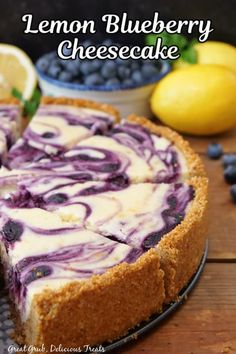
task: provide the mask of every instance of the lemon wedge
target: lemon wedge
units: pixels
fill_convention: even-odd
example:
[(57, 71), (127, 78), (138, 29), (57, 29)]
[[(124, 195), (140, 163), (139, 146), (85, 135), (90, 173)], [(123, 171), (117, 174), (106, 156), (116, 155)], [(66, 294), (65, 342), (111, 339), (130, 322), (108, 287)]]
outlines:
[(26, 53), (19, 48), (15, 46), (7, 44), (0, 43), (0, 98), (6, 98), (11, 97), (11, 93), (14, 86), (16, 88), (21, 92), (24, 99), (29, 99), (32, 95), (37, 83), (37, 78), (33, 63)]

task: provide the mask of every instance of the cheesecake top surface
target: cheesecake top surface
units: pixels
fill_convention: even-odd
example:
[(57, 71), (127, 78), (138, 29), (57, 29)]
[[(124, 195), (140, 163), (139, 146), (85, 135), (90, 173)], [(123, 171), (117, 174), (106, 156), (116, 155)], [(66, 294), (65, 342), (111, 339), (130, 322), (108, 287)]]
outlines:
[(74, 146), (78, 142), (94, 134), (103, 134), (112, 126), (114, 119), (110, 114), (95, 109), (66, 106), (43, 105), (38, 109), (37, 113), (31, 123), (30, 123), (23, 136), (29, 145), (45, 152), (55, 154), (59, 151), (64, 151)]
[(81, 172), (89, 174), (91, 180), (106, 180), (117, 174), (124, 173), (133, 183), (144, 182), (165, 182), (170, 183), (180, 180), (182, 176), (188, 174), (188, 165), (184, 155), (171, 140), (160, 134), (155, 134), (138, 124), (123, 122), (115, 125), (115, 117), (108, 113), (96, 109), (58, 105), (41, 105), (21, 138), (11, 149), (8, 156), (8, 168), (26, 168), (44, 171), (71, 173)]

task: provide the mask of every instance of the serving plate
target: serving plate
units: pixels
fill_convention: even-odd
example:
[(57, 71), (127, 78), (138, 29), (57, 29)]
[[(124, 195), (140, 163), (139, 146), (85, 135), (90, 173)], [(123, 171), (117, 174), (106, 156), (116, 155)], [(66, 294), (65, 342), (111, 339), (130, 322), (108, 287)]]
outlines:
[[(148, 322), (144, 322), (134, 329), (130, 330), (128, 334), (120, 339), (115, 341), (111, 343), (106, 343), (102, 345), (103, 352), (109, 352), (115, 349), (117, 349), (123, 346), (127, 343), (139, 339), (137, 338), (149, 331), (153, 328), (158, 326), (161, 322), (177, 309), (187, 298), (187, 297), (197, 282), (202, 272), (207, 258), (208, 248), (208, 242), (206, 242), (205, 250), (198, 269), (185, 288), (180, 292), (179, 296), (178, 301), (165, 306), (161, 314), (154, 315), (150, 318)], [(0, 354), (5, 354), (9, 353), (8, 348), (11, 346), (17, 347), (17, 344), (13, 341), (11, 337), (14, 332), (14, 326), (13, 321), (9, 318), (11, 317), (9, 300), (7, 294), (4, 290), (0, 290)], [(97, 352), (93, 350), (92, 353)], [(87, 353), (90, 352), (86, 350)]]

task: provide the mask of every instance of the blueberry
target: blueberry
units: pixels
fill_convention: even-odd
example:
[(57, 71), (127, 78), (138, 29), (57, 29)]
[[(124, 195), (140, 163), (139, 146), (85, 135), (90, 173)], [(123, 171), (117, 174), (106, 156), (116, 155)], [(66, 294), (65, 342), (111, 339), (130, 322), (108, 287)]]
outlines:
[(236, 203), (236, 184), (234, 184), (231, 188), (231, 196), (234, 203)]
[(81, 196), (86, 196), (93, 195), (99, 193), (99, 190), (96, 189), (96, 187), (89, 187), (83, 190), (78, 194)]
[(102, 43), (102, 45), (104, 45), (108, 47), (114, 44), (112, 40), (108, 38), (109, 39), (104, 40)]
[(222, 156), (223, 152), (222, 146), (220, 144), (216, 143), (212, 143), (210, 144), (209, 145), (207, 151), (208, 156), (212, 159), (218, 159)]
[(227, 183), (231, 184), (235, 184), (236, 182), (236, 165), (229, 165), (229, 167), (228, 165), (224, 171), (224, 177)]
[(133, 81), (130, 79), (126, 79), (124, 80), (123, 80), (122, 84), (129, 86), (133, 85)]
[(48, 53), (43, 56), (48, 59), (49, 61), (53, 61), (52, 60), (57, 58), (58, 56), (57, 57), (57, 52), (55, 51)]
[(137, 70), (133, 72), (131, 76), (132, 80), (136, 83), (139, 84), (143, 83), (144, 78), (143, 77), (141, 72)]
[(21, 223), (11, 220), (9, 220), (3, 227), (2, 231), (5, 238), (8, 242), (13, 242), (19, 240), (23, 232), (23, 227)]
[(100, 170), (102, 172), (106, 172), (106, 173), (110, 172), (114, 172), (118, 170), (120, 166), (119, 163), (106, 163), (108, 164), (101, 165)]
[(154, 65), (155, 64), (155, 60), (153, 59), (142, 59), (141, 62), (143, 65), (148, 64)]
[(120, 84), (120, 80), (117, 78), (112, 78), (108, 80), (107, 79), (106, 86), (111, 86)]
[(72, 82), (76, 84), (81, 84), (82, 83), (81, 80), (77, 79), (74, 79)]
[(159, 73), (156, 67), (152, 64), (144, 64), (142, 67), (142, 73), (145, 79), (149, 79), (151, 78)]
[(101, 85), (105, 82), (104, 81), (100, 74), (96, 73), (95, 73), (88, 75), (85, 79), (84, 83), (87, 85)]
[(125, 66), (119, 66), (117, 72), (118, 70), (118, 74), (120, 78), (120, 79), (125, 80), (123, 79), (128, 79), (130, 76), (131, 72), (130, 68), (129, 68)]
[(131, 71), (139, 70), (140, 68), (140, 64), (137, 60), (132, 62), (130, 67)]
[(168, 195), (167, 202), (171, 209), (175, 209), (177, 206), (178, 202), (176, 197), (172, 195), (170, 195), (169, 197)]
[(82, 42), (82, 46), (86, 48), (93, 45), (93, 42), (90, 40), (86, 40)]
[(62, 61), (60, 58), (57, 57), (53, 59), (50, 61), (50, 66), (59, 66), (61, 69), (61, 65)]
[(115, 188), (124, 188), (128, 187), (129, 183), (129, 179), (127, 175), (125, 174), (119, 174), (112, 176), (108, 178), (107, 182), (111, 183)]
[(24, 279), (24, 284), (27, 285), (36, 280), (50, 275), (52, 274), (52, 268), (47, 265), (41, 265), (34, 268), (26, 274), (25, 281)]
[(236, 165), (236, 154), (225, 154), (223, 157), (223, 164), (224, 168), (228, 166), (229, 165)]
[(174, 214), (175, 222), (177, 226), (179, 224), (183, 221), (184, 217), (184, 213), (179, 212), (179, 213)]
[(58, 79), (63, 82), (71, 82), (73, 78), (73, 76), (70, 72), (64, 71), (62, 71), (59, 75)]
[(50, 61), (44, 56), (45, 57), (41, 57), (40, 60), (39, 58), (36, 64), (39, 69), (43, 72), (46, 73), (49, 67), (50, 63)]
[(48, 70), (48, 75), (52, 77), (53, 78), (58, 78), (59, 75), (61, 71), (61, 67), (58, 65), (51, 64)]
[(66, 202), (68, 199), (67, 195), (63, 193), (57, 193), (52, 195), (48, 198), (47, 202), (56, 204), (60, 204)]
[(68, 47), (64, 45), (62, 48), (62, 54), (65, 56), (70, 56), (72, 52), (72, 48), (68, 48)]
[(42, 138), (49, 139), (54, 137), (54, 133), (52, 132), (46, 132), (42, 134)]
[(81, 153), (82, 154), (79, 154), (73, 158), (75, 158), (83, 161), (98, 161), (98, 158), (94, 157)]
[(116, 60), (116, 62), (118, 65), (129, 66), (131, 65), (131, 60), (127, 59), (122, 59), (118, 57)]
[(155, 246), (160, 240), (162, 236), (161, 232), (153, 232), (149, 234), (146, 238), (143, 243), (143, 248), (147, 250)]
[(94, 72), (94, 69), (92, 65), (92, 61), (88, 60), (84, 60), (81, 62), (80, 69), (81, 73), (86, 76), (89, 75), (89, 74)]
[(80, 69), (81, 61), (78, 59), (74, 60), (66, 60), (64, 64), (64, 66), (67, 72), (71, 73), (73, 76), (73, 77), (77, 76), (80, 72)]
[(107, 63), (106, 61), (102, 67), (101, 72), (101, 74), (102, 76), (107, 79), (113, 78), (116, 74), (116, 65), (114, 61), (107, 61)]
[(91, 66), (93, 67), (94, 71), (96, 71), (100, 70), (100, 69), (103, 64), (102, 65), (103, 61), (98, 59), (94, 59), (93, 61), (92, 59)]

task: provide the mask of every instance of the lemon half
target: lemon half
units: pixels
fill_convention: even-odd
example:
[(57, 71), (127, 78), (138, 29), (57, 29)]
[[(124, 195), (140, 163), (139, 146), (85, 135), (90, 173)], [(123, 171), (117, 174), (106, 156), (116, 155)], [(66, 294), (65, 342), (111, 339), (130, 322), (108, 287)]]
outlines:
[(6, 98), (11, 97), (12, 88), (14, 87), (18, 89), (22, 94), (24, 99), (28, 99), (31, 97), (37, 82), (37, 78), (33, 63), (26, 53), (17, 47), (16, 46), (0, 43), (0, 98)]

